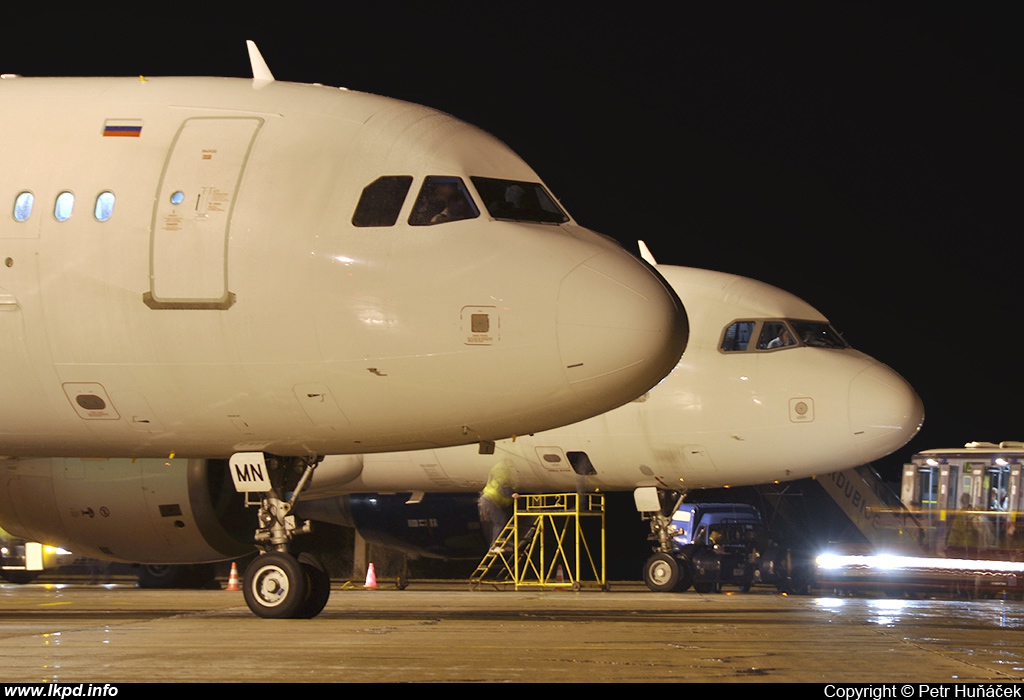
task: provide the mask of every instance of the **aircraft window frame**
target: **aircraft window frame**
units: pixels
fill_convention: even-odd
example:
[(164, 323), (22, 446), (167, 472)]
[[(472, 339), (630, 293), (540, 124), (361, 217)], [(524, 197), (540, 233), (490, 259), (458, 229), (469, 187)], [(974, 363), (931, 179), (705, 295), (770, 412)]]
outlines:
[(764, 351), (784, 349), (797, 345), (796, 335), (786, 322), (782, 320), (766, 320), (761, 322), (761, 327), (756, 348), (759, 351)]
[[(731, 353), (746, 352), (750, 346), (752, 340), (755, 336), (755, 331), (759, 330), (759, 322), (751, 319), (736, 320), (727, 325), (723, 332), (719, 345), (719, 351), (726, 353)], [(729, 334), (732, 328), (738, 329), (733, 333)], [(745, 326), (746, 330), (742, 330)]]
[(480, 215), (479, 209), (461, 177), (432, 175), (425, 178), (418, 193), (408, 220), (409, 226), (429, 226), (476, 218)]
[[(781, 318), (751, 319), (736, 319), (729, 323), (723, 331), (719, 344), (719, 351), (727, 354), (751, 352), (771, 352), (800, 347), (809, 347), (839, 349), (849, 349), (850, 345), (842, 337), (828, 322)], [(789, 341), (781, 339), (781, 332), (785, 328), (789, 334)], [(749, 332), (749, 336), (744, 343), (742, 336), (745, 332)], [(740, 327), (746, 327), (750, 330), (741, 332)], [(772, 346), (777, 338), (782, 342)], [(750, 343), (754, 338), (758, 338), (756, 343)], [(731, 332), (733, 328), (738, 330)]]
[(100, 222), (108, 221), (112, 215), (116, 199), (114, 193), (109, 190), (104, 190), (97, 195), (93, 214), (95, 219)]
[(364, 187), (352, 217), (352, 224), (356, 227), (390, 227), (396, 224), (413, 182), (413, 177), (406, 175), (388, 175), (379, 177)]
[(850, 346), (836, 329), (826, 322), (789, 319), (789, 323), (799, 339), (801, 345), (813, 347), (840, 349), (848, 349)]
[(568, 222), (570, 218), (547, 189), (541, 183), (475, 176), (469, 177), (474, 185), (490, 216), (495, 219), (525, 223), (562, 224)]
[(69, 190), (64, 190), (59, 193), (55, 199), (53, 215), (57, 221), (62, 222), (69, 220), (73, 215), (75, 200), (75, 194)]
[(12, 213), (15, 220), (19, 222), (25, 222), (30, 218), (34, 208), (34, 203), (35, 195), (30, 191), (26, 190), (19, 193), (15, 199), (14, 209)]

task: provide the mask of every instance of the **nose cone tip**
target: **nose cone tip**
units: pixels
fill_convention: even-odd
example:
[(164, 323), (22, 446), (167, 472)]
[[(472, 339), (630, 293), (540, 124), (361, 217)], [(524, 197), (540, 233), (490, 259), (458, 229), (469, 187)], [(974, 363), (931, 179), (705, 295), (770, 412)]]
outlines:
[(582, 400), (617, 401), (616, 405), (630, 401), (653, 387), (677, 364), (688, 340), (689, 328), (684, 308), (676, 295), (657, 273), (641, 264), (623, 251), (622, 255), (608, 252), (598, 254), (577, 267), (565, 277), (561, 285), (558, 306), (558, 342), (567, 377)]
[(865, 463), (880, 458), (904, 446), (919, 431), (924, 419), (924, 408), (921, 399), (910, 385), (898, 374), (884, 365), (877, 363), (871, 365), (852, 380), (850, 387), (850, 423), (854, 438), (859, 443)]

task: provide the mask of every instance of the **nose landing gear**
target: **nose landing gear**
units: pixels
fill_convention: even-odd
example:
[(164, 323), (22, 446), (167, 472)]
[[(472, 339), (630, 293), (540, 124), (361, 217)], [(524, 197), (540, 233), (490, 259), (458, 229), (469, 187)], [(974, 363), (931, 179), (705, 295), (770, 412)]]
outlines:
[[(248, 500), (249, 496), (259, 494), (258, 526), (254, 539), (263, 552), (247, 566), (243, 579), (244, 598), (251, 611), (259, 617), (279, 619), (315, 617), (323, 610), (330, 596), (330, 579), (322, 563), (313, 555), (304, 553), (294, 556), (288, 550), (294, 536), (311, 532), (312, 526), (308, 520), (298, 524), (292, 511), (301, 493), (309, 482), (316, 466), (322, 458), (283, 458), (255, 453), (241, 453), (232, 457), (231, 468), (236, 487), (247, 492), (247, 505), (258, 505)], [(286, 501), (283, 496), (289, 493), (291, 497)]]

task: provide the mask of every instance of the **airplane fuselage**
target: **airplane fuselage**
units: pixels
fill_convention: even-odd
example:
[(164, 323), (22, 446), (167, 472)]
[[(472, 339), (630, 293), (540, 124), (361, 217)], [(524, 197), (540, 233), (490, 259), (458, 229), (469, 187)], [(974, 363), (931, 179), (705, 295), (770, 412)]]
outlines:
[[(685, 318), (661, 280), (614, 243), (566, 219), (558, 224), (492, 217), (470, 177), (539, 184), (539, 177), (508, 148), (483, 132), (442, 113), (395, 100), (319, 86), (213, 78), (14, 78), (0, 81), (4, 134), (0, 139), (0, 200), (9, 212), (0, 221), (0, 455), (61, 457), (224, 456), (249, 449), (291, 456), (461, 444), (549, 428), (610, 409), (644, 392), (671, 368), (686, 340)], [(415, 222), (417, 193), (429, 177), (460, 178), (479, 215), (461, 220)], [(371, 183), (387, 176), (409, 188), (394, 210), (394, 221), (356, 220)]]

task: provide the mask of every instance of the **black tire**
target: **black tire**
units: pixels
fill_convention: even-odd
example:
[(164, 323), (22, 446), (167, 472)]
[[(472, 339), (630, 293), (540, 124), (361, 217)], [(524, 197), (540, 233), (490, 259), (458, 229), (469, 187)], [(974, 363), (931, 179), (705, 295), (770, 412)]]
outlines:
[(164, 589), (184, 587), (183, 584), (190, 575), (188, 565), (142, 565), (139, 570), (138, 579), (138, 587), (149, 589)]
[(325, 607), (331, 592), (331, 583), (329, 575), (321, 562), (310, 554), (300, 554), (299, 561), (301, 566), (307, 577), (309, 586), (307, 598), (296, 614), (297, 618), (308, 619), (317, 616)]
[(139, 567), (138, 582), (138, 588), (155, 589), (171, 589), (192, 588), (207, 589), (220, 587), (216, 582), (216, 570), (213, 564), (201, 564), (199, 565), (143, 565)]
[(717, 582), (704, 581), (694, 582), (693, 586), (696, 592), (705, 594), (710, 593), (717, 593), (721, 591), (721, 584)]
[(299, 617), (309, 598), (310, 584), (308, 575), (296, 558), (287, 553), (271, 552), (257, 557), (248, 566), (244, 576), (243, 591), (246, 602), (252, 612), (261, 618), (283, 619)]
[(21, 585), (30, 583), (36, 579), (41, 572), (35, 571), (7, 570), (0, 572), (0, 576), (4, 579), (13, 584)]
[(681, 578), (679, 561), (670, 555), (660, 552), (651, 556), (644, 565), (644, 581), (649, 589), (656, 592), (670, 592), (678, 590)]
[(809, 595), (814, 587), (814, 570), (806, 557), (795, 562), (792, 554), (787, 552), (784, 564), (784, 568), (780, 568), (780, 579), (777, 587), (779, 591), (788, 595)]

